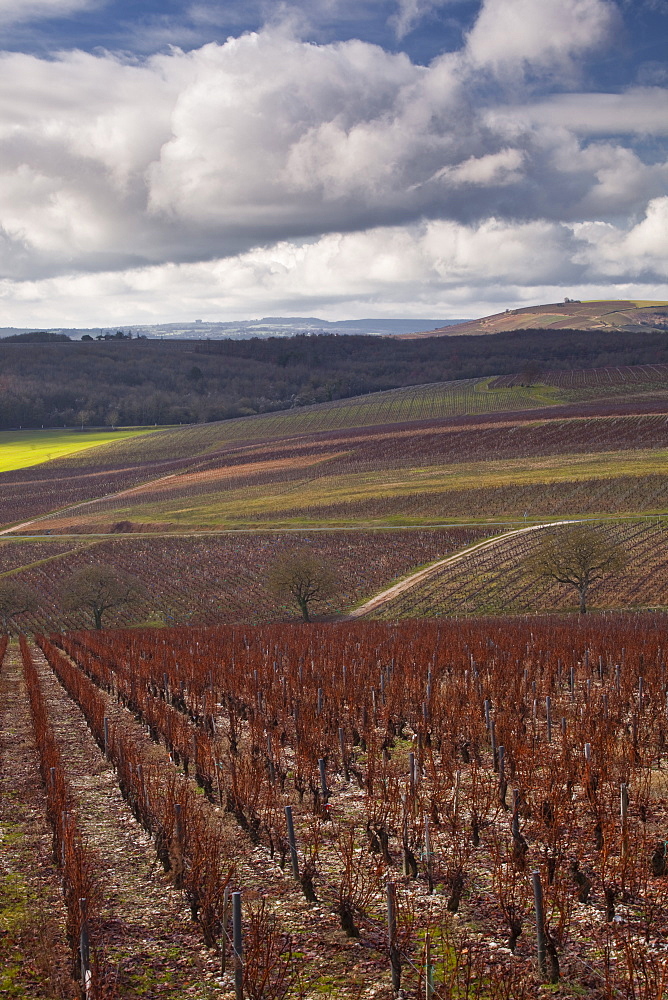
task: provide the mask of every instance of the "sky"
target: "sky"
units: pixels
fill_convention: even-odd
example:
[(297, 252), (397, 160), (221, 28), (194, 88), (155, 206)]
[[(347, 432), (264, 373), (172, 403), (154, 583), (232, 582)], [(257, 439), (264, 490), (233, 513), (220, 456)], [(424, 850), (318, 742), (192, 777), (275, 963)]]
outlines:
[(668, 299), (668, 0), (259, 0), (0, 0), (0, 327), (55, 328), (282, 316), (474, 318), (508, 308), (573, 298)]

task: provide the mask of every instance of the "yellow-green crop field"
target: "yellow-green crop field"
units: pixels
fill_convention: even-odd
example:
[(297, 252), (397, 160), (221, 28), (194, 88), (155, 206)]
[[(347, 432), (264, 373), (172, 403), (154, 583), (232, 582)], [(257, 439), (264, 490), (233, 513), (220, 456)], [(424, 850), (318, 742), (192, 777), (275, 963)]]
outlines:
[(0, 473), (32, 466), (112, 442), (154, 432), (153, 428), (138, 429), (117, 431), (111, 430), (82, 431), (69, 429), (51, 430), (0, 431)]

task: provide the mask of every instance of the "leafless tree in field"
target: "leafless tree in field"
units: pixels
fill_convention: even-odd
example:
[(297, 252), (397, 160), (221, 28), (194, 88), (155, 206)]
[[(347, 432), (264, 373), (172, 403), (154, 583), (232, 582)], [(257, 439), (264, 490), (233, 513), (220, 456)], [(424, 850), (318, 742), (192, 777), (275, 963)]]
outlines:
[(311, 605), (323, 602), (335, 592), (336, 584), (334, 575), (328, 566), (319, 558), (305, 548), (280, 558), (271, 567), (268, 576), (268, 588), (278, 599), (296, 602), (305, 622), (309, 622)]
[(585, 524), (576, 524), (556, 534), (551, 534), (542, 541), (527, 563), (529, 570), (537, 576), (574, 588), (579, 596), (579, 610), (583, 615), (587, 610), (587, 599), (591, 587), (623, 568), (628, 560), (620, 546), (609, 541), (601, 530)]
[(110, 566), (102, 565), (90, 565), (77, 570), (66, 580), (62, 590), (63, 607), (67, 610), (86, 609), (92, 613), (96, 629), (102, 629), (102, 619), (106, 612), (136, 603), (144, 597), (144, 590), (140, 582), (129, 575)]

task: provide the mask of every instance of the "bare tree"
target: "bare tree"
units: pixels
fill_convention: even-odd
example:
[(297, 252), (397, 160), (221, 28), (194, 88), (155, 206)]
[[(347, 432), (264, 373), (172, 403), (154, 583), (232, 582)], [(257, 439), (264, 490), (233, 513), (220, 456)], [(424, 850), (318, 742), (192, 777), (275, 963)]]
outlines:
[(335, 576), (323, 561), (308, 550), (302, 549), (277, 559), (269, 570), (268, 579), (269, 590), (280, 600), (292, 600), (298, 605), (304, 621), (310, 621), (310, 605), (321, 603), (332, 595), (336, 588)]
[(0, 579), (0, 622), (4, 633), (10, 632), (15, 625), (14, 616), (34, 610), (38, 602), (37, 597), (33, 591), (27, 586), (10, 578)]
[(541, 377), (543, 373), (543, 368), (541, 364), (534, 360), (529, 360), (522, 369), (520, 375), (522, 385), (525, 386), (531, 387), (541, 380)]
[(63, 607), (67, 610), (76, 610), (84, 608), (92, 612), (96, 629), (102, 629), (102, 619), (106, 612), (136, 603), (145, 596), (144, 588), (139, 581), (127, 574), (110, 566), (102, 565), (90, 565), (81, 568), (73, 573), (65, 582), (62, 589), (62, 597)]
[(579, 610), (583, 615), (587, 610), (587, 599), (590, 588), (623, 568), (627, 561), (627, 556), (620, 546), (608, 540), (602, 530), (585, 524), (576, 524), (556, 533), (552, 533), (542, 541), (527, 562), (529, 570), (537, 576), (575, 588), (579, 596)]

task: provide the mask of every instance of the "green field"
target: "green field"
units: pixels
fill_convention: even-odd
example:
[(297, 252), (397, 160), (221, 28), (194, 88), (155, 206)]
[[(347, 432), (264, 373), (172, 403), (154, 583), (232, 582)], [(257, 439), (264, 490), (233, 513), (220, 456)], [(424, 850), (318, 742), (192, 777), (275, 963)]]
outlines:
[(8, 431), (0, 432), (0, 472), (11, 471), (36, 465), (92, 448), (104, 445), (124, 439), (155, 432), (153, 428), (116, 431), (110, 430), (90, 431), (70, 430), (42, 430)]

